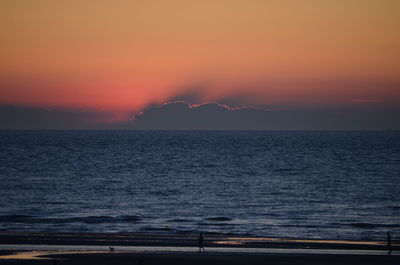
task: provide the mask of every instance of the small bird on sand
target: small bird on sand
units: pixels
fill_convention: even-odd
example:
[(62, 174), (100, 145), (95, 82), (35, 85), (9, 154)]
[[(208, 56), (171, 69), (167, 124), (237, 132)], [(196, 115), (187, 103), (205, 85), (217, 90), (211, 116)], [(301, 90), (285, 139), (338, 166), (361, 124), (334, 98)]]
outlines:
[(114, 251), (114, 248), (110, 246), (109, 249), (110, 251)]

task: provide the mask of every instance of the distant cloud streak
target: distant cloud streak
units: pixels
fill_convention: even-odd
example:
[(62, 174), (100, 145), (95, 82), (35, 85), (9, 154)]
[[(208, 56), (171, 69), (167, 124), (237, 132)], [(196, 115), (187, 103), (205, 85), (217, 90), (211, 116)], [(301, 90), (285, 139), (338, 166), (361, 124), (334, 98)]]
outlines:
[(376, 99), (351, 99), (350, 102), (355, 103), (381, 103), (385, 102), (384, 100)]
[(8, 106), (0, 106), (0, 129), (20, 129), (24, 130), (57, 129), (63, 130), (74, 129), (109, 129), (113, 127), (117, 121), (121, 119), (114, 113), (99, 111), (78, 110), (58, 109), (50, 109), (30, 107)]

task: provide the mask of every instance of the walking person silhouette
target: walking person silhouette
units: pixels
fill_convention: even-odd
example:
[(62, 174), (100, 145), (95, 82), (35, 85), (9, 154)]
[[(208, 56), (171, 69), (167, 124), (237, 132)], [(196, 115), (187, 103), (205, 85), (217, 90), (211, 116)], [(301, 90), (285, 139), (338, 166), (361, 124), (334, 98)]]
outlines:
[(390, 232), (387, 232), (387, 243), (388, 255), (391, 255), (392, 251), (392, 245), (391, 240), (392, 242), (391, 238), (392, 239)]
[(204, 244), (204, 240), (203, 235), (201, 232), (198, 238), (198, 240), (199, 252), (204, 251), (205, 251), (204, 245), (202, 244)]

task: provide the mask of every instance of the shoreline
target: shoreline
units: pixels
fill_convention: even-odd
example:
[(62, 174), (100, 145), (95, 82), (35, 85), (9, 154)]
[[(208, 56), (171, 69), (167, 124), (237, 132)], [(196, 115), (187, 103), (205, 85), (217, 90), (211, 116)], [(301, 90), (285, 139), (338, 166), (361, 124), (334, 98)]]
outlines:
[[(197, 247), (197, 239), (198, 235), (157, 234), (125, 233), (78, 233), (16, 232), (8, 232), (2, 231), (0, 234), (0, 245), (78, 245), (101, 246), (150, 246)], [(341, 240), (323, 239), (280, 238), (272, 237), (228, 236), (230, 235), (212, 235), (204, 234), (204, 243), (206, 247), (230, 247), (253, 248), (301, 248), (324, 249), (372, 250), (387, 250), (386, 241)], [(400, 242), (393, 239), (392, 244), (392, 250), (400, 250)]]
[[(198, 253), (197, 235), (184, 235), (108, 233), (97, 234), (75, 233), (42, 233), (0, 232), (0, 263), (9, 265), (16, 264), (30, 265), (41, 264), (73, 265), (118, 264), (175, 264), (225, 264), (229, 265), (240, 264), (368, 264), (400, 264), (400, 249), (399, 242), (393, 242), (393, 252), (389, 256), (384, 242), (372, 241), (326, 240), (254, 237), (204, 235), (206, 252)], [(114, 250), (110, 251), (109, 246), (112, 246)]]

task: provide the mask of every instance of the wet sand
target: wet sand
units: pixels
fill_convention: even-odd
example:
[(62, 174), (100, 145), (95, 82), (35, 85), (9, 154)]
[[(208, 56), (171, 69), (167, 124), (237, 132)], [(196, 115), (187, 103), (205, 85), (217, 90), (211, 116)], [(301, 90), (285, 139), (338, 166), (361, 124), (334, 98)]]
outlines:
[[(0, 232), (0, 245), (10, 244), (41, 245), (80, 245), (103, 246), (166, 246), (197, 247), (197, 235), (150, 234), (128, 233), (54, 233)], [(281, 238), (255, 237), (251, 237), (232, 235), (212, 235), (206, 234), (204, 238), (205, 245), (209, 247), (233, 247), (256, 248), (302, 248), (325, 249), (343, 249), (366, 250), (386, 250), (385, 234), (382, 238), (382, 241), (363, 241), (341, 240), (303, 239)], [(393, 239), (393, 250), (400, 250), (400, 243)]]
[[(196, 235), (101, 234), (45, 233), (12, 233), (0, 232), (0, 264), (66, 264), (97, 264), (101, 265), (114, 264), (229, 264), (400, 264), (399, 242), (393, 241), (393, 255), (387, 255), (385, 242), (371, 241), (320, 240), (248, 237), (205, 235), (206, 252), (200, 253), (196, 250)], [(114, 250), (110, 251), (108, 246), (113, 246)]]

